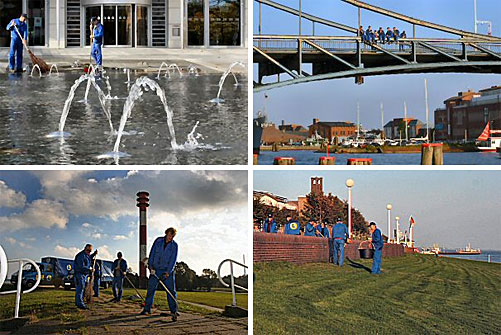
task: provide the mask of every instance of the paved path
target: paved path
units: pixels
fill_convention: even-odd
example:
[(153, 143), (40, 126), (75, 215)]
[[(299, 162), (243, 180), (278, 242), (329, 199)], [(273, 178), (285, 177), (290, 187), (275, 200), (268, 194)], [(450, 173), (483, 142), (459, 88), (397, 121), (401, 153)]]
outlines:
[[(103, 48), (103, 66), (108, 67), (129, 68), (133, 69), (158, 68), (163, 61), (169, 64), (175, 63), (182, 68), (192, 64), (202, 69), (206, 72), (222, 72), (227, 69), (230, 64), (237, 61), (247, 64), (248, 56), (248, 52), (247, 48), (209, 49), (176, 49), (154, 48)], [(35, 55), (40, 57), (50, 64), (55, 63), (61, 68), (69, 67), (77, 61), (80, 64), (88, 64), (90, 48), (69, 48), (61, 49), (39, 48), (32, 48)], [(0, 71), (5, 72), (8, 62), (8, 48), (0, 48)], [(27, 53), (24, 51), (24, 64), (31, 62)], [(236, 67), (234, 71), (247, 71)]]
[(53, 320), (31, 321), (14, 333), (15, 334), (116, 334), (156, 335), (161, 334), (214, 334), (235, 335), (248, 333), (248, 318), (235, 319), (214, 315), (204, 315), (193, 313), (181, 313), (176, 322), (172, 322), (171, 317), (160, 316), (160, 311), (153, 309), (153, 315), (140, 316), (138, 305), (129, 302), (115, 303), (109, 303), (109, 296), (95, 300), (90, 311), (81, 311), (83, 318), (77, 321), (73, 316), (68, 322), (63, 323)]

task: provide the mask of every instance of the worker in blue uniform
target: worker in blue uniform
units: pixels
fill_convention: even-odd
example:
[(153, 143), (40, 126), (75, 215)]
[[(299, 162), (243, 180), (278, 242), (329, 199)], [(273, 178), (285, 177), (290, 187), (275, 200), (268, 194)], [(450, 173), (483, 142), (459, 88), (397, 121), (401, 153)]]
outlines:
[(286, 219), (287, 221), (285, 225), (284, 232), (284, 234), (295, 235), (300, 235), (300, 225), (298, 221), (296, 220), (292, 220), (292, 216), (291, 215), (287, 215)]
[[(23, 45), (27, 45), (28, 33), (28, 27), (26, 22), (27, 18), (27, 14), (23, 14), (17, 19), (12, 19), (7, 26), (6, 29), (11, 32), (11, 39), (9, 55), (9, 69), (11, 73), (18, 72), (23, 72)], [(16, 27), (19, 33), (16, 31)]]
[(91, 32), (91, 39), (92, 45), (91, 54), (95, 61), (97, 65), (98, 70), (101, 71), (102, 69), (102, 48), (104, 32), (104, 29), (97, 17), (91, 17), (91, 27), (90, 25)]
[(304, 231), (304, 236), (316, 236), (317, 234), (316, 226), (315, 225), (315, 221), (312, 219), (310, 219), (308, 223), (306, 225)]
[(393, 27), (393, 36), (396, 43), (398, 44), (400, 35), (400, 31), (395, 27)]
[[(177, 296), (175, 284), (175, 276), (174, 269), (176, 264), (178, 252), (178, 245), (173, 239), (177, 233), (176, 229), (171, 227), (165, 231), (165, 236), (157, 238), (154, 242), (149, 255), (148, 264), (148, 268), (151, 274), (149, 278), (147, 294), (145, 306), (140, 315), (150, 314), (154, 299), (154, 297), (158, 284), (158, 280), (155, 275), (161, 280), (172, 294), (177, 300)], [(170, 294), (167, 294), (168, 303), (173, 322), (177, 320), (177, 306), (176, 301), (172, 298)]]
[(120, 302), (123, 292), (123, 282), (128, 267), (127, 262), (123, 257), (122, 252), (117, 252), (117, 258), (113, 264), (113, 275), (112, 290), (114, 298), (111, 300), (114, 302)]
[(362, 42), (364, 42), (368, 40), (364, 30), (362, 25), (361, 27), (360, 25), (359, 30), (359, 34), (361, 38)]
[(92, 271), (93, 258), (96, 257), (98, 251), (97, 250), (91, 255), (93, 246), (91, 244), (87, 244), (84, 249), (78, 253), (75, 257), (74, 262), (74, 277), (76, 289), (76, 294), (75, 298), (76, 306), (81, 309), (90, 309), (83, 303), (83, 296), (86, 283), (89, 275)]
[(100, 261), (96, 261), (94, 273), (94, 286), (93, 284), (94, 297), (99, 297), (99, 289), (101, 281), (102, 275), (102, 271)]
[(391, 29), (389, 28), (391, 27), (387, 27), (386, 37), (386, 41), (389, 45), (390, 44), (393, 37), (393, 33)]
[[(341, 218), (338, 218), (336, 225), (335, 224), (332, 231), (333, 241), (333, 263), (336, 265), (343, 266), (344, 262), (344, 248), (347, 241), (349, 241), (349, 234), (347, 226), (343, 223)], [(338, 255), (338, 250), (339, 252), (339, 258)]]
[(378, 35), (379, 41), (382, 45), (383, 44), (385, 43), (385, 33), (382, 27), (380, 27), (378, 31)]
[(330, 238), (330, 231), (328, 227), (328, 219), (324, 219), (322, 223), (319, 227), (319, 231), (321, 235), (319, 236), (326, 238)]
[(376, 222), (370, 222), (369, 228), (371, 233), (371, 238), (368, 238), (374, 249), (374, 253), (372, 269), (372, 274), (381, 274), (382, 251), (384, 246), (384, 243), (381, 231), (376, 226)]
[(366, 34), (366, 38), (368, 42), (373, 43), (375, 43), (375, 35), (373, 31), (372, 30), (371, 26), (368, 26), (368, 27), (365, 34)]
[(272, 214), (269, 214), (267, 219), (266, 219), (264, 224), (263, 231), (266, 233), (277, 233), (278, 231), (277, 225), (274, 219)]

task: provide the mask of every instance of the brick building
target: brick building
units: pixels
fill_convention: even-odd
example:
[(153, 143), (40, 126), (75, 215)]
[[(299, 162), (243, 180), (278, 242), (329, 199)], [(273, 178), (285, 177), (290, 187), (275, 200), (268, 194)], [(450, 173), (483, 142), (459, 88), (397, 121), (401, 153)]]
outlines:
[(340, 141), (349, 137), (354, 137), (356, 134), (356, 124), (349, 122), (327, 122), (319, 121), (319, 119), (313, 119), (313, 124), (309, 126), (309, 137), (313, 136), (317, 133), (323, 138), (329, 140), (331, 143), (337, 137)]
[(390, 139), (399, 139), (400, 137), (405, 140), (405, 127), (404, 123), (407, 119), (408, 129), (408, 139), (419, 137), (423, 134), (423, 128), (426, 133), (426, 126), (419, 120), (412, 118), (406, 118), (408, 119), (400, 118), (395, 118), (387, 123), (384, 127), (385, 138)]
[(463, 92), (459, 92), (457, 96), (452, 97), (444, 101), (445, 108), (435, 110), (435, 140), (462, 140), (466, 138), (469, 140), (475, 140), (482, 132), (488, 122), (491, 122), (491, 129), (501, 129), (501, 86), (495, 86), (477, 92), (471, 91)]

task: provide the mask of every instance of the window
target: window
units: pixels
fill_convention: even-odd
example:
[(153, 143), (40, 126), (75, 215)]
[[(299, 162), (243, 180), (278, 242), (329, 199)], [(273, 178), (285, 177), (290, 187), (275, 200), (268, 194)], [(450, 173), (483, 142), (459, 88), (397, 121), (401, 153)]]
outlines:
[(210, 36), (210, 45), (221, 46), (236, 46), (240, 45), (240, 0), (209, 0)]

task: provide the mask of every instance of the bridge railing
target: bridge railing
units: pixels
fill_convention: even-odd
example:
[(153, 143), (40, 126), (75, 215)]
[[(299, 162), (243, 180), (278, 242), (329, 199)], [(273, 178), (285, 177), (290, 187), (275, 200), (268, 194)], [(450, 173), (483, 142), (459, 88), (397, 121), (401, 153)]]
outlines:
[[(300, 41), (302, 41), (302, 53), (315, 52), (320, 52), (315, 47), (303, 41), (313, 42), (315, 44), (330, 52), (357, 53), (357, 46), (360, 41), (360, 37), (330, 36), (299, 36), (259, 35), (254, 37), (254, 45), (264, 51), (275, 52), (293, 52), (298, 50)], [(406, 38), (400, 39), (398, 43), (393, 41), (390, 43), (375, 43), (380, 47), (391, 52), (406, 54), (411, 54), (413, 44), (415, 45), (416, 53), (422, 55), (428, 54), (432, 55), (437, 53), (424, 45), (426, 44), (453, 56), (461, 56), (465, 50), (468, 55), (481, 55), (485, 53), (469, 44), (472, 43), (493, 52), (501, 55), (501, 43), (488, 42), (468, 39), (418, 39)], [(371, 52), (381, 52), (374, 49), (369, 45), (365, 44), (362, 47), (362, 52), (366, 53)]]
[[(5, 291), (0, 292), (0, 295), (4, 295), (9, 294), (16, 293), (16, 299), (14, 317), (17, 318), (19, 317), (19, 311), (21, 294), (25, 294), (29, 293), (33, 291), (37, 288), (40, 283), (41, 279), (41, 272), (39, 266), (33, 261), (29, 259), (17, 259), (7, 260), (6, 254), (0, 245), (0, 289), (3, 284), (6, 278), (8, 270), (7, 263), (18, 263), (19, 265), (17, 284), (17, 290)], [(23, 268), (25, 264), (29, 264), (33, 265), (37, 273), (37, 279), (34, 285), (29, 289), (25, 291), (22, 291), (22, 276)]]
[[(231, 259), (227, 259), (222, 261), (219, 265), (217, 273), (219, 281), (221, 282), (223, 286), (227, 287), (231, 287), (233, 300), (232, 302), (232, 306), (236, 306), (236, 293), (235, 288), (238, 288), (247, 292), (248, 292), (248, 289), (239, 285), (235, 284), (234, 277), (233, 264), (235, 264), (247, 269), (248, 267), (247, 265), (240, 263)], [(231, 263), (230, 264), (230, 278), (231, 282), (232, 283), (228, 284), (222, 279), (222, 277), (220, 273), (222, 265), (227, 262)]]

